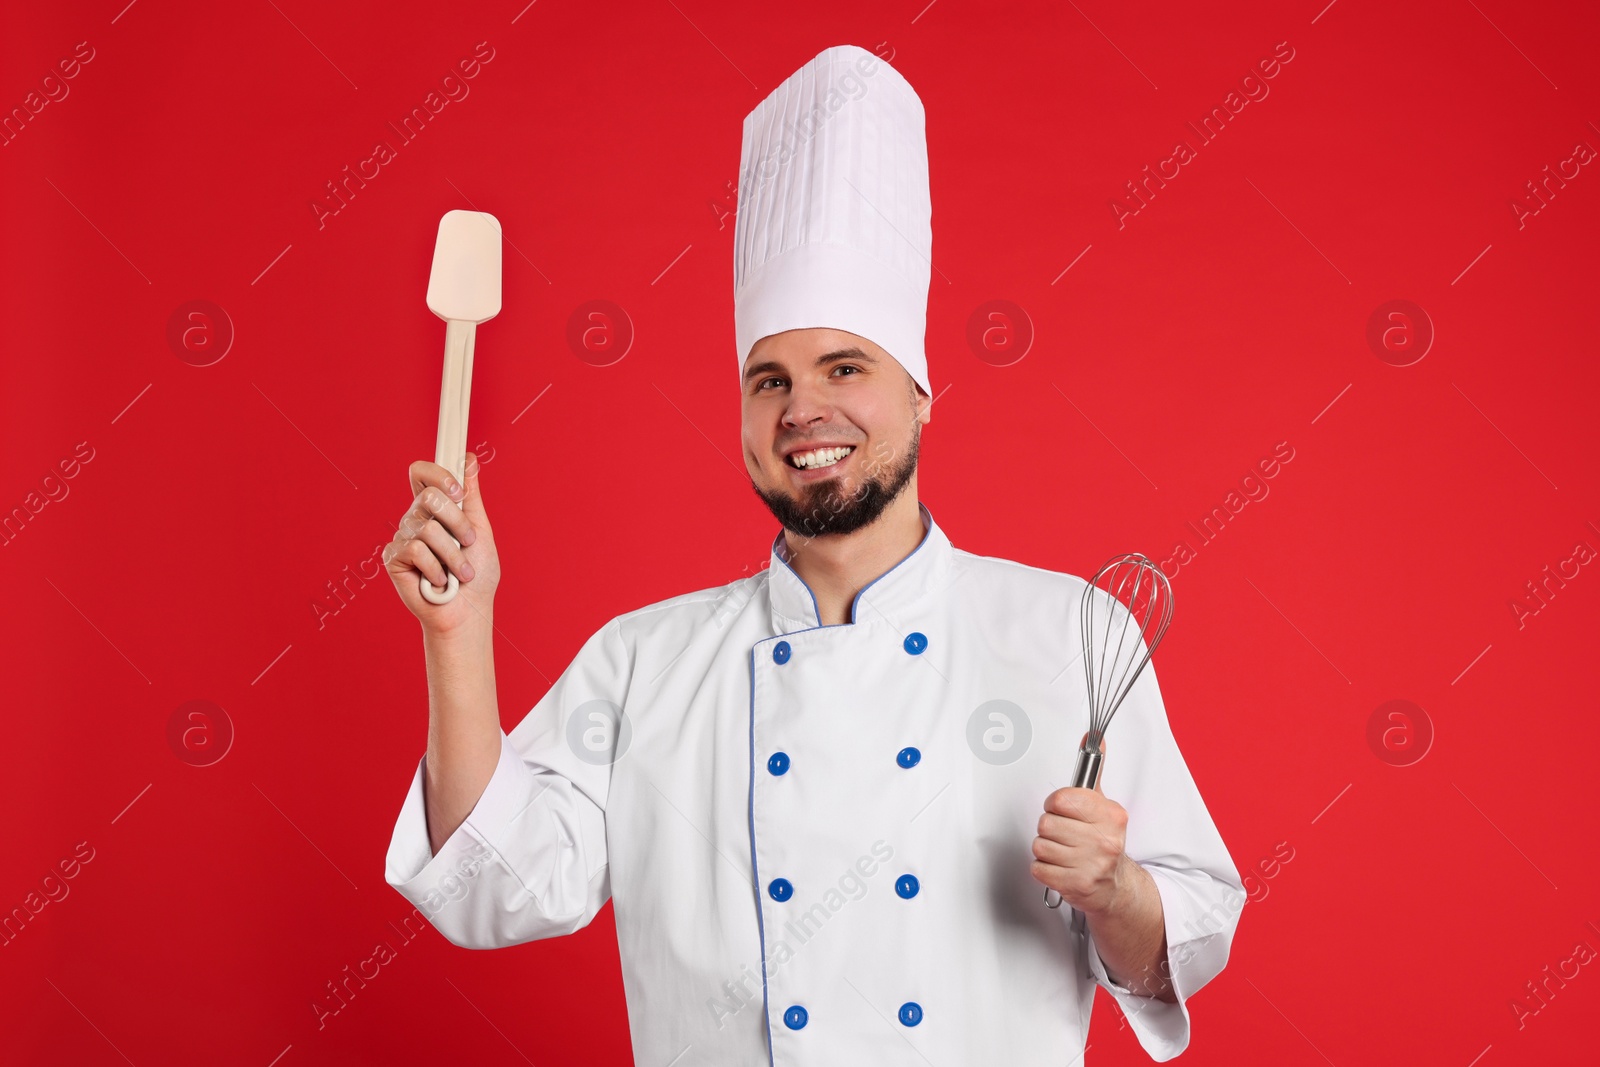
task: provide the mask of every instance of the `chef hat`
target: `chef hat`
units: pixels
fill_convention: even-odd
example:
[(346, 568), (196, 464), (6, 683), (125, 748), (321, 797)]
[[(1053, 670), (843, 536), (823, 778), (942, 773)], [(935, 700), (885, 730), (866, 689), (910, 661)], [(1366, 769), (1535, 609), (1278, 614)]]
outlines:
[(798, 328), (834, 328), (866, 337), (894, 357), (931, 397), (924, 344), (931, 265), (931, 207), (923, 105), (909, 83), (890, 65), (861, 47), (844, 45), (826, 48), (777, 87), (744, 119), (734, 247), (734, 294), (739, 373), (756, 341), (769, 335)]

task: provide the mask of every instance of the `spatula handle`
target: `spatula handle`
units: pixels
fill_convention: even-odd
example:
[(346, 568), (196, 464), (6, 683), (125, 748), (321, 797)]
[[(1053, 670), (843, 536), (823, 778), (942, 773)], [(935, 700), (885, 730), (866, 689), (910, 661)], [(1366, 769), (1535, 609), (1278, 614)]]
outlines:
[[(438, 434), (436, 444), (436, 463), (446, 468), (459, 483), (464, 485), (464, 474), (472, 364), (476, 323), (447, 319)], [(419, 575), (420, 591), (425, 600), (434, 604), (448, 604), (457, 594), (459, 583), (457, 575), (447, 570), (447, 584), (442, 588), (434, 586), (425, 575)]]

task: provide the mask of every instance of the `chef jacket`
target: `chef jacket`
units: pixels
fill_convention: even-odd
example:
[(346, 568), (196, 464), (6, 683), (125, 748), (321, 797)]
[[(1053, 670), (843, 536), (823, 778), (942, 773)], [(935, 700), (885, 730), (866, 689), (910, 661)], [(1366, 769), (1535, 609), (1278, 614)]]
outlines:
[(1069, 906), (1047, 909), (1028, 865), (1045, 797), (1069, 781), (1089, 719), (1078, 630), (1082, 578), (956, 549), (922, 505), (924, 536), (917, 549), (854, 596), (848, 624), (821, 625), (815, 597), (791, 566), (781, 530), (765, 571), (721, 587), (685, 594), (615, 617), (591, 635), (556, 682), (501, 742), (501, 757), (479, 801), (437, 854), (431, 854), (419, 761), (386, 855), (386, 879), (452, 943), (469, 948), (501, 947), (578, 931), (612, 900), (634, 1053), (638, 1064), (798, 1067), (851, 1064), (1063, 1066), (1083, 1054), (1095, 986), (1114, 996), (1144, 1049), (1157, 1062), (1179, 1055), (1190, 1041), (1188, 999), (1224, 967), (1245, 897), (1240, 879), (1173, 738), (1152, 666), (1145, 668), (1112, 721), (1100, 787), (1128, 811), (1124, 851), (1149, 872), (1160, 894), (1176, 1004), (1137, 995), (1109, 976), (1088, 932), (1074, 933)]

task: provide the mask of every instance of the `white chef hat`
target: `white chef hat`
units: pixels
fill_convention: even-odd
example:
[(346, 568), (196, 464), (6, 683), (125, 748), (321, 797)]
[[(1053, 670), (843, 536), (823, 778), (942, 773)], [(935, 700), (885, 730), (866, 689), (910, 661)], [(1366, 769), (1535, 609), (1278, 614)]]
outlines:
[(931, 207), (923, 105), (912, 87), (891, 65), (856, 45), (827, 47), (772, 91), (744, 120), (734, 246), (735, 325), (740, 376), (752, 346), (763, 337), (794, 328), (834, 328), (866, 337), (893, 356), (931, 397), (924, 344), (931, 265)]

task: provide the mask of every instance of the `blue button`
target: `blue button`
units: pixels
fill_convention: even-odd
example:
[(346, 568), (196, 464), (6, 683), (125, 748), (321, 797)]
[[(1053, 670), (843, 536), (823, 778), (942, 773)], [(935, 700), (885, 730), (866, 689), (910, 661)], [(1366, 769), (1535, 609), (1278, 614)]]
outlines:
[(804, 1007), (797, 1005), (793, 1005), (784, 1012), (783, 1019), (786, 1026), (792, 1030), (798, 1030), (804, 1027), (808, 1020), (808, 1013)]
[(912, 747), (906, 747), (899, 751), (896, 760), (900, 768), (909, 769), (915, 766), (920, 762), (921, 756), (919, 749)]
[(791, 648), (788, 642), (784, 641), (779, 641), (773, 650), (773, 658), (776, 663), (783, 664), (789, 660), (791, 653)]
[(900, 1007), (898, 1015), (901, 1023), (909, 1027), (918, 1025), (923, 1018), (923, 1011), (920, 1005), (915, 1002), (907, 1002)]
[(787, 879), (779, 878), (773, 880), (769, 885), (769, 895), (775, 900), (780, 902), (785, 901), (793, 895), (793, 886)]
[(904, 874), (897, 879), (895, 886), (897, 894), (904, 899), (910, 899), (918, 894), (920, 887), (919, 881), (914, 875)]
[(775, 776), (782, 776), (790, 767), (790, 757), (785, 753), (780, 751), (773, 754), (769, 759), (767, 765), (770, 773)]
[(912, 655), (917, 655), (923, 652), (929, 643), (925, 635), (919, 632), (912, 632), (904, 639), (903, 646), (906, 652)]

